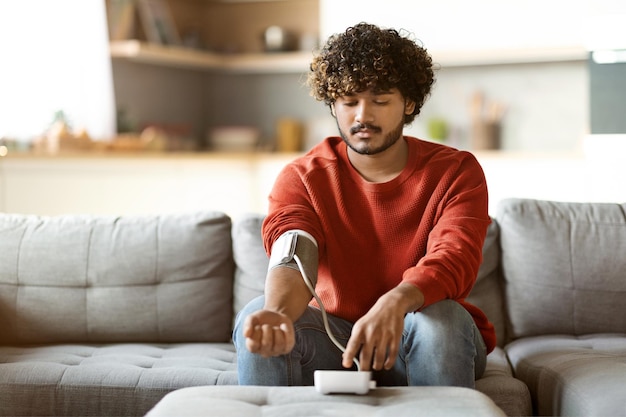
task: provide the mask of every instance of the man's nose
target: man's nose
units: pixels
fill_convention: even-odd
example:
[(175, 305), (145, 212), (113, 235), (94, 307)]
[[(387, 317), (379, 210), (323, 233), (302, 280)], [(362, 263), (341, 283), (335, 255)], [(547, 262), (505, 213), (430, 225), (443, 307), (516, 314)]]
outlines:
[(358, 104), (356, 109), (355, 120), (357, 122), (363, 124), (371, 123), (373, 120), (373, 115), (371, 107), (368, 103), (362, 102)]

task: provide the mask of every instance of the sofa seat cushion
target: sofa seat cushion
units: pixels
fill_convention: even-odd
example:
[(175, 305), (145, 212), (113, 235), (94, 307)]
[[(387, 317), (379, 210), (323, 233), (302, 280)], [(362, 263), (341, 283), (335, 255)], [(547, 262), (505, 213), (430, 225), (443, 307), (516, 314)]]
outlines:
[(476, 381), (476, 389), (490, 397), (508, 416), (525, 416), (532, 415), (532, 404), (529, 391), (526, 385), (521, 381), (513, 377), (513, 373), (505, 352), (502, 348), (496, 347), (487, 357), (487, 365), (484, 374), (480, 379)]
[(465, 417), (480, 416), (496, 417), (505, 415), (487, 396), (475, 390), (456, 387), (412, 387), (378, 388), (365, 395), (323, 395), (317, 392), (314, 387), (296, 387), (210, 386), (186, 388), (168, 394), (155, 408), (150, 411), (147, 417), (180, 417), (191, 416), (195, 417), (210, 416), (228, 417), (273, 416), (289, 417), (322, 416), (413, 416), (461, 416)]
[(103, 345), (58, 345), (23, 347), (0, 346), (0, 415), (19, 415), (42, 416), (58, 415), (69, 416), (105, 415), (142, 416), (167, 393), (182, 387), (221, 384), (237, 384), (235, 351), (232, 344), (189, 343), (185, 344), (125, 344)]
[(624, 388), (626, 384), (626, 334), (596, 334), (581, 336), (558, 335), (529, 337), (517, 340), (507, 345), (506, 350), (517, 378), (528, 384), (534, 403), (535, 411), (538, 415), (598, 416), (626, 416), (626, 404), (624, 400)]

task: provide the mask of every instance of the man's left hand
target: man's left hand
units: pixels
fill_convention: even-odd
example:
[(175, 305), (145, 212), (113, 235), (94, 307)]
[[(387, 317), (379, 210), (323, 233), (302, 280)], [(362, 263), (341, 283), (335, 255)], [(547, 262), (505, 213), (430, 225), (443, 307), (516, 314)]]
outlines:
[(359, 354), (360, 370), (365, 371), (387, 369), (391, 369), (395, 362), (399, 349), (402, 333), (404, 329), (404, 317), (406, 313), (417, 310), (423, 303), (423, 295), (419, 289), (409, 284), (402, 284), (380, 297), (371, 309), (355, 323), (343, 357), (342, 365), (346, 368), (350, 368), (356, 355)]

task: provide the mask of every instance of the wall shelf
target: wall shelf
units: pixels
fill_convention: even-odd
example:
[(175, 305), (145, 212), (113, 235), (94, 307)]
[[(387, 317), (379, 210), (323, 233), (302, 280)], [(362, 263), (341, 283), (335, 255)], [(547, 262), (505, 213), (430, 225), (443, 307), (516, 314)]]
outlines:
[[(180, 47), (165, 46), (134, 40), (111, 42), (110, 47), (112, 59), (125, 59), (135, 62), (181, 68), (220, 72), (239, 73), (307, 73), (313, 53), (300, 51), (296, 52), (223, 54)], [(434, 61), (443, 67), (455, 67), (556, 62), (581, 61), (588, 59), (588, 51), (578, 47), (563, 48), (482, 50), (478, 51), (431, 51)]]
[(181, 47), (164, 46), (135, 40), (125, 40), (110, 42), (110, 51), (112, 59), (124, 59), (134, 62), (178, 68), (193, 69), (209, 71), (237, 73), (298, 73), (307, 71), (313, 53), (305, 52), (256, 53), (232, 54), (222, 54)]
[(518, 48), (496, 49), (466, 50), (436, 50), (430, 51), (433, 57), (433, 61), (444, 67), (457, 67), (518, 64), (527, 64), (557, 62), (568, 62), (583, 61), (587, 60), (589, 52), (582, 47), (572, 46), (573, 47), (535, 48)]

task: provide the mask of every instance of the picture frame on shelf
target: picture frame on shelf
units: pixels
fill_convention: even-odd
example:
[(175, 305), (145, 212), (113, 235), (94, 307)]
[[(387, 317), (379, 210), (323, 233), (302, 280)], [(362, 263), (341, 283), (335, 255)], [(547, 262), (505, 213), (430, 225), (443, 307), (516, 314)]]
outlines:
[(164, 45), (170, 45), (177, 46), (182, 44), (181, 39), (166, 0), (137, 0), (137, 5), (143, 28), (148, 42)]

